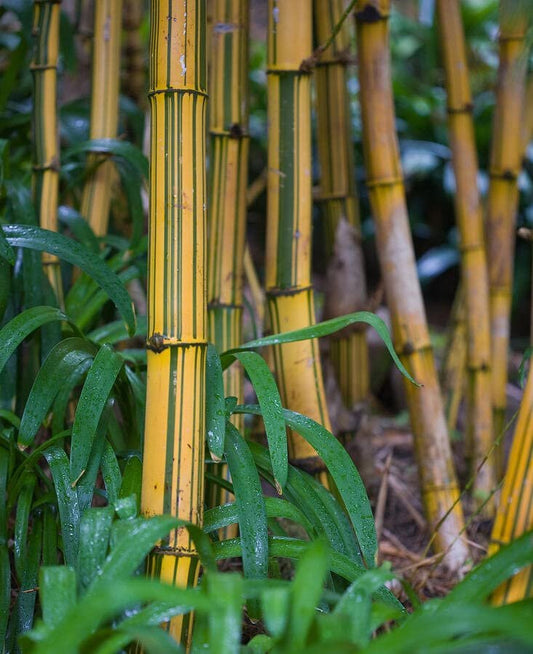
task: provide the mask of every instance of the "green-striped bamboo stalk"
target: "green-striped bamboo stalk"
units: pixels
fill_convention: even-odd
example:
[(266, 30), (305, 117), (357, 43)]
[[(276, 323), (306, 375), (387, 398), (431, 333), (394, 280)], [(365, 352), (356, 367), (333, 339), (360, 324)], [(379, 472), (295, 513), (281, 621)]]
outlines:
[(529, 4), (526, 0), (500, 0), (500, 29), (499, 50), (500, 58), (490, 160), (490, 181), (487, 205), (487, 245), (489, 268), (492, 360), (493, 366), (492, 385), (495, 435), (499, 436), (505, 425), (506, 392), (511, 305), (516, 214), (518, 199), (517, 177), (521, 167), (523, 106), (525, 90), (525, 76), (527, 63), (525, 41), (529, 14), (528, 10)]
[[(269, 130), (268, 138), (267, 227), (266, 260), (266, 288), (272, 331), (282, 332), (310, 325), (315, 321), (313, 293), (311, 285), (311, 114), (310, 75), (299, 67), (312, 50), (312, 0), (269, 0), (267, 48), (268, 77), (267, 81)], [(287, 407), (309, 416), (330, 428), (324, 393), (320, 359), (316, 340), (284, 345), (275, 349), (275, 366), (283, 402)], [(314, 449), (296, 434), (290, 434), (290, 457), (300, 464), (318, 470), (321, 466)]]
[[(246, 210), (247, 168), (249, 142), (248, 127), (247, 76), (248, 28), (248, 2), (244, 0), (215, 0), (212, 42), (212, 66), (210, 80), (210, 125), (211, 147), (210, 194), (208, 231), (208, 335), (220, 351), (236, 346), (241, 343), (242, 288)], [(242, 398), (242, 374), (238, 367), (232, 366), (226, 379), (226, 393)]]
[[(354, 176), (355, 172), (349, 96), (347, 90), (347, 58), (350, 47), (350, 22), (344, 22), (330, 46), (320, 54), (315, 73), (317, 95), (318, 151), (321, 170), (319, 200), (323, 213), (328, 251), (333, 257), (329, 277), (332, 283), (328, 287), (324, 317), (329, 318), (364, 309), (367, 300), (366, 283), (362, 250), (358, 199)], [(369, 386), (368, 353), (365, 330), (355, 329), (348, 333), (330, 339), (330, 356), (336, 372), (344, 403), (350, 408), (367, 396)], [(319, 44), (326, 43), (342, 17), (345, 4), (344, 0), (314, 0), (316, 36)], [(337, 298), (336, 289), (343, 289)]]
[[(59, 47), (60, 1), (56, 0), (35, 0), (33, 32), (35, 39), (34, 57), (31, 65), (34, 83), (33, 121), (34, 129), (34, 167), (33, 186), (34, 204), (41, 228), (57, 232), (57, 217), (59, 174), (59, 142), (57, 112), (57, 66)], [(57, 256), (43, 253), (43, 262), (45, 271), (59, 303), (63, 305), (63, 297), (60, 266)]]
[(409, 226), (398, 146), (395, 128), (390, 66), (388, 17), (390, 12), (390, 0), (361, 0), (356, 7), (357, 40), (364, 147), (368, 189), (375, 222), (378, 251), (387, 298), (391, 314), (395, 344), (407, 368), (422, 387), (406, 384), (406, 391), (417, 455), (422, 493), (429, 524), (435, 531), (435, 548), (445, 554), (445, 561), (454, 570), (463, 565), (468, 557), (468, 549), (461, 535), (464, 524), (440, 392), (417, 273)]
[[(448, 124), (456, 184), (455, 204), (456, 216), (460, 237), (462, 284), (464, 293), (467, 340), (467, 440), (475, 476), (474, 491), (479, 500), (487, 500), (496, 486), (496, 472), (493, 455), (485, 460), (493, 444), (490, 363), (490, 326), (488, 277), (482, 209), (477, 184), (478, 165), (472, 116), (472, 106), (464, 36), (459, 4), (458, 0), (437, 0), (437, 8), (439, 36), (445, 71), (448, 102)], [(493, 504), (486, 504), (486, 510), (492, 510)]]
[[(247, 201), (247, 174), (249, 143), (248, 126), (248, 0), (213, 0), (213, 21), (211, 33), (210, 108), (209, 114), (211, 145), (211, 158), (208, 224), (208, 281), (207, 286), (208, 336), (220, 352), (235, 347), (242, 342), (243, 265)], [(243, 375), (241, 366), (233, 365), (224, 373), (225, 395), (243, 399)], [(229, 501), (224, 490), (216, 502)], [(226, 537), (235, 535), (232, 528), (231, 533), (226, 530)], [(227, 470), (224, 464), (221, 473), (226, 476)], [(236, 421), (238, 427), (242, 425), (242, 417)]]
[[(519, 412), (515, 432), (501, 494), (501, 499), (497, 510), (488, 555), (493, 555), (501, 546), (509, 543), (533, 527), (533, 367), (531, 365)], [(529, 565), (499, 587), (495, 592), (492, 599), (493, 603), (498, 605), (517, 601), (533, 595), (533, 568)]]
[[(99, 0), (95, 4), (92, 67), (90, 139), (116, 138), (118, 123), (118, 104), (120, 80), (120, 46), (122, 11), (122, 0)], [(113, 162), (107, 157), (95, 151), (88, 156), (87, 165), (89, 170), (83, 191), (80, 211), (98, 237), (107, 234), (112, 186), (117, 174)]]
[[(206, 337), (205, 272), (205, 215), (206, 53), (205, 30), (205, 3), (200, 0), (173, 0), (163, 6), (158, 0), (151, 1), (149, 98), (151, 108), (150, 175), (150, 209), (148, 295), (147, 392), (142, 497), (142, 510), (145, 515), (168, 513), (198, 524), (202, 522), (204, 486), (205, 376)], [(182, 586), (194, 585), (198, 572), (198, 561), (195, 548), (186, 531), (179, 529), (171, 535), (164, 548), (155, 551), (150, 560), (149, 573), (171, 583)], [(191, 625), (188, 618), (177, 617), (171, 620), (170, 631), (177, 640), (188, 641)]]

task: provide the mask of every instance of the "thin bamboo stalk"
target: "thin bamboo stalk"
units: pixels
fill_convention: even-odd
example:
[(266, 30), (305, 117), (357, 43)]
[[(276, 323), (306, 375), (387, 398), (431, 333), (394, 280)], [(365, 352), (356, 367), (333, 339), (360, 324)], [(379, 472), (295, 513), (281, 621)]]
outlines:
[[(323, 213), (328, 253), (335, 258), (330, 262), (332, 283), (335, 288), (342, 288), (342, 297), (337, 299), (331, 286), (327, 290), (325, 319), (361, 310), (365, 307), (367, 298), (365, 273), (361, 243), (361, 234), (358, 199), (354, 176), (353, 140), (352, 133), (349, 96), (347, 90), (347, 57), (350, 47), (350, 22), (344, 22), (330, 46), (321, 53), (315, 72), (317, 94), (318, 150), (321, 172), (320, 186), (318, 198)], [(367, 396), (369, 388), (369, 374), (368, 351), (365, 330), (354, 329), (348, 334), (343, 333), (330, 339), (330, 355), (337, 377), (344, 403), (350, 408)], [(314, 0), (316, 36), (319, 43), (325, 43), (342, 17), (345, 4), (344, 0)]]
[[(205, 293), (205, 194), (206, 75), (205, 2), (198, 0), (173, 0), (163, 6), (158, 0), (151, 1), (149, 100), (151, 105), (149, 266), (148, 273), (148, 329), (146, 422), (141, 507), (145, 515), (168, 513), (198, 524), (202, 524), (204, 493), (205, 367), (207, 336)], [(193, 586), (198, 576), (198, 559), (195, 547), (186, 530), (178, 529), (151, 556), (148, 573), (178, 586)], [(169, 629), (177, 641), (189, 642), (192, 624), (188, 617), (177, 617), (170, 620)]]
[[(215, 0), (213, 9), (212, 64), (210, 118), (210, 129), (212, 158), (208, 228), (208, 329), (209, 337), (221, 352), (241, 343), (242, 292), (245, 226), (246, 220), (247, 165), (249, 148), (247, 86), (248, 22), (248, 3), (244, 0)], [(242, 370), (232, 365), (225, 380), (227, 393), (242, 398)]]
[[(31, 66), (34, 84), (33, 120), (34, 130), (34, 155), (33, 200), (40, 227), (57, 232), (57, 218), (59, 175), (59, 140), (57, 114), (57, 67), (59, 47), (60, 0), (34, 0), (33, 32), (35, 40), (34, 56)], [(43, 253), (44, 270), (61, 307), (63, 304), (63, 294), (59, 259), (54, 255)]]
[[(267, 81), (269, 129), (268, 138), (267, 227), (266, 260), (266, 288), (272, 331), (282, 332), (310, 325), (315, 321), (313, 293), (311, 285), (311, 112), (310, 75), (299, 67), (312, 50), (312, 0), (269, 0), (267, 48), (268, 77)], [(317, 342), (312, 340), (275, 347), (275, 366), (283, 402), (287, 407), (309, 416), (330, 429)], [(314, 449), (296, 434), (290, 434), (289, 449), (291, 458), (300, 464), (317, 471), (323, 466)]]
[[(491, 495), (496, 485), (496, 473), (494, 455), (484, 460), (493, 445), (490, 357), (490, 323), (488, 274), (485, 247), (482, 209), (477, 183), (478, 165), (472, 116), (472, 105), (463, 28), (458, 0), (437, 0), (438, 30), (446, 78), (448, 101), (448, 124), (456, 184), (455, 205), (457, 225), (459, 229), (462, 277), (462, 286), (464, 291), (467, 340), (467, 437), (474, 474), (474, 497), (480, 502), (486, 501)], [(494, 505), (485, 503), (485, 511), (491, 513), (494, 509)]]
[(416, 267), (408, 220), (404, 188), (395, 127), (390, 67), (388, 18), (390, 11), (390, 0), (360, 0), (356, 9), (357, 40), (364, 147), (368, 189), (375, 222), (378, 251), (388, 304), (391, 312), (393, 336), (397, 348), (406, 366), (417, 381), (424, 385), (420, 388), (408, 383), (405, 386), (419, 469), (422, 493), (428, 522), (435, 531), (435, 548), (444, 554), (444, 559), (451, 569), (459, 569), (469, 557), (468, 549), (462, 535), (464, 524), (440, 392)]
[(507, 373), (511, 306), (516, 214), (518, 199), (518, 189), (517, 180), (521, 165), (522, 147), (522, 136), (521, 129), (525, 91), (525, 76), (527, 64), (525, 40), (529, 14), (527, 2), (520, 0), (500, 0), (500, 29), (499, 48), (500, 58), (489, 170), (490, 180), (487, 204), (487, 240), (489, 268), (492, 358), (493, 366), (492, 387), (495, 435), (499, 436), (503, 432), (505, 421)]
[[(519, 411), (515, 432), (501, 494), (501, 500), (498, 507), (492, 532), (488, 555), (493, 555), (504, 545), (509, 543), (533, 527), (533, 366), (531, 366)], [(506, 604), (533, 596), (533, 566), (528, 566), (512, 577), (498, 588), (492, 596), (492, 602), (497, 605)]]
[(460, 284), (457, 290), (452, 309), (450, 324), (448, 331), (448, 339), (442, 365), (441, 376), (442, 387), (445, 398), (447, 424), (450, 431), (456, 428), (459, 410), (464, 393), (466, 382), (467, 345), (466, 310), (463, 286)]
[[(248, 123), (248, 86), (247, 81), (249, 4), (247, 0), (214, 0), (211, 37), (210, 102), (210, 126), (211, 148), (210, 196), (208, 220), (208, 269), (207, 296), (208, 336), (220, 352), (240, 345), (242, 340), (243, 282), (244, 251), (247, 201), (247, 173), (249, 146)], [(234, 365), (224, 372), (224, 386), (226, 395), (243, 399), (243, 372), (241, 366)], [(217, 486), (215, 504), (230, 500), (230, 494)], [(223, 532), (223, 537), (234, 537), (237, 530), (233, 526)], [(243, 416), (236, 416), (233, 420), (238, 429), (243, 426)], [(220, 474), (227, 476), (227, 465), (221, 465)]]
[[(99, 0), (95, 4), (93, 46), (90, 131), (90, 139), (116, 138), (118, 123), (118, 106), (120, 79), (120, 46), (122, 11), (122, 0)], [(114, 164), (107, 156), (97, 152), (88, 154), (87, 160), (88, 174), (83, 191), (80, 211), (98, 237), (107, 234), (112, 186), (117, 174)]]

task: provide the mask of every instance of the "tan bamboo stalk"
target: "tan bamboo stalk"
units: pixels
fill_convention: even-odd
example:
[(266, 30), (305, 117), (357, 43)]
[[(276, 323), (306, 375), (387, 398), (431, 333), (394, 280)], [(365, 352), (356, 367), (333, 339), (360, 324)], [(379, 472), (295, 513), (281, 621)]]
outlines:
[(525, 40), (530, 6), (527, 1), (515, 0), (500, 0), (499, 68), (489, 170), (490, 180), (487, 204), (487, 245), (489, 268), (492, 360), (493, 364), (492, 386), (495, 436), (499, 436), (503, 430), (505, 422), (506, 392), (511, 307), (516, 215), (518, 199), (517, 180), (521, 165), (522, 149), (522, 136), (521, 129), (525, 88), (525, 75), (527, 63)]
[[(325, 319), (364, 309), (367, 301), (366, 282), (361, 241), (359, 205), (354, 176), (355, 172), (349, 96), (347, 89), (347, 65), (350, 46), (350, 32), (351, 22), (345, 21), (329, 47), (321, 53), (315, 72), (317, 99), (318, 152), (321, 171), (318, 199), (323, 213), (328, 253), (332, 258), (328, 278), (331, 282), (327, 290)], [(369, 367), (366, 331), (354, 328), (350, 333), (330, 337), (330, 357), (334, 366), (344, 403), (350, 408), (367, 396), (369, 388)], [(314, 0), (316, 36), (319, 44), (327, 42), (342, 17), (345, 4), (344, 0)], [(341, 296), (336, 298), (335, 288), (342, 289)]]
[(145, 62), (145, 50), (140, 31), (143, 15), (143, 4), (142, 0), (124, 0), (123, 11), (124, 43), (125, 62), (124, 69), (124, 89), (125, 93), (135, 100), (138, 105), (144, 108), (146, 104), (146, 84), (147, 80)]
[[(145, 515), (168, 513), (198, 524), (202, 522), (204, 494), (205, 362), (207, 342), (205, 287), (205, 211), (206, 199), (205, 174), (206, 88), (205, 3), (199, 0), (174, 0), (164, 4), (151, 0), (149, 96), (151, 110), (148, 302), (147, 383), (146, 419), (141, 507)], [(184, 586), (194, 585), (198, 574), (198, 560), (195, 548), (186, 530), (180, 529), (171, 534), (165, 545), (151, 556), (148, 573), (169, 583)], [(186, 616), (171, 619), (169, 630), (178, 641), (188, 642), (191, 624)]]
[[(483, 215), (477, 183), (478, 165), (472, 116), (472, 102), (468, 72), (468, 66), (463, 28), (458, 0), (437, 0), (438, 31), (445, 72), (448, 101), (448, 125), (456, 185), (455, 201), (456, 219), (460, 236), (462, 283), (464, 294), (467, 341), (467, 427), (466, 437), (474, 475), (474, 497), (479, 501), (488, 500), (496, 485), (496, 470), (493, 456), (486, 458), (493, 445), (490, 359), (490, 324), (488, 276), (484, 237)], [(489, 513), (494, 508), (492, 504), (484, 504)]]
[[(210, 195), (208, 221), (208, 267), (207, 298), (208, 336), (220, 352), (242, 344), (243, 272), (247, 201), (247, 176), (249, 145), (248, 122), (248, 42), (249, 0), (214, 0), (211, 36), (210, 105), (209, 117), (211, 145)], [(243, 399), (243, 372), (241, 366), (233, 365), (224, 374), (225, 395)], [(217, 487), (216, 504), (230, 500), (226, 491)], [(224, 530), (223, 537), (235, 537), (236, 531), (234, 524), (231, 529)], [(239, 429), (243, 424), (242, 415), (233, 419)], [(227, 467), (223, 464), (221, 474), (227, 476)]]
[(468, 549), (461, 535), (464, 525), (445, 418), (416, 267), (408, 220), (403, 180), (395, 128), (390, 66), (388, 21), (390, 10), (390, 0), (361, 0), (356, 6), (357, 43), (365, 161), (371, 206), (375, 221), (378, 251), (387, 299), (391, 314), (394, 341), (405, 365), (417, 381), (424, 385), (420, 388), (408, 383), (405, 386), (416, 450), (423, 498), (428, 521), (435, 534), (434, 547), (444, 554), (445, 562), (454, 570), (463, 565), (468, 557)]
[[(266, 256), (266, 289), (272, 332), (282, 332), (310, 325), (315, 321), (314, 301), (311, 283), (311, 104), (309, 73), (300, 69), (300, 64), (312, 52), (312, 0), (269, 0), (267, 48), (268, 134), (267, 229)], [(308, 340), (275, 348), (275, 366), (283, 403), (289, 408), (309, 416), (330, 428), (324, 393), (321, 367), (317, 342)], [(290, 434), (289, 447), (290, 457), (300, 464), (318, 470), (322, 465), (313, 448), (296, 434)]]
[[(116, 138), (118, 123), (118, 104), (120, 80), (120, 46), (122, 11), (122, 0), (98, 0), (95, 4), (93, 44), (90, 131), (90, 139)], [(80, 211), (98, 237), (107, 234), (112, 185), (118, 176), (113, 162), (106, 156), (94, 151), (87, 157), (88, 174), (83, 191)]]
[[(501, 494), (501, 499), (496, 514), (488, 554), (490, 556), (497, 552), (501, 546), (509, 543), (533, 527), (533, 366), (530, 365), (528, 377), (519, 411), (515, 432)], [(533, 593), (533, 568), (529, 565), (500, 586), (492, 596), (493, 604), (500, 605), (531, 597)]]
[[(33, 200), (40, 227), (57, 232), (57, 219), (59, 172), (60, 161), (59, 156), (59, 140), (57, 114), (57, 66), (59, 47), (60, 1), (54, 0), (34, 0), (33, 32), (35, 39), (34, 56), (31, 66), (34, 84), (33, 120), (34, 130), (34, 155)], [(60, 305), (63, 305), (63, 296), (59, 258), (43, 252), (43, 261), (44, 269)]]

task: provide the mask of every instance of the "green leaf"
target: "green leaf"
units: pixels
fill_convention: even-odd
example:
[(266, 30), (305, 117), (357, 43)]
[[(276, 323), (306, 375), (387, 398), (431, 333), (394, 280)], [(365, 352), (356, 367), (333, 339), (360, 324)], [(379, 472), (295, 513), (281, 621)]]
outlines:
[(242, 544), (242, 554), (244, 574), (250, 578), (265, 578), (268, 570), (268, 538), (266, 509), (259, 477), (251, 454), (247, 444), (237, 430), (231, 423), (227, 422), (225, 444), (225, 456), (230, 470), (239, 518), (240, 537)]
[(48, 627), (53, 627), (61, 621), (76, 602), (76, 575), (73, 569), (67, 566), (51, 566), (47, 567), (41, 567), (39, 575), (40, 597), (44, 622)]
[(287, 481), (288, 469), (288, 458), (287, 435), (284, 417), (282, 411), (282, 404), (278, 389), (273, 376), (265, 360), (258, 354), (254, 352), (236, 352), (230, 356), (240, 361), (249, 377), (257, 397), (265, 427), (269, 452), (272, 462), (272, 468), (276, 490), (281, 495)]
[[(99, 344), (107, 343), (114, 344), (127, 339), (130, 337), (122, 321), (114, 321), (98, 327), (87, 334), (87, 337), (93, 341)], [(138, 316), (137, 323), (137, 327), (134, 336), (146, 339), (147, 327), (147, 316)]]
[(37, 306), (26, 310), (16, 316), (5, 325), (0, 331), (0, 342), (2, 346), (0, 350), (0, 371), (2, 370), (9, 358), (13, 355), (17, 348), (32, 332), (46, 324), (53, 321), (68, 321), (67, 316), (57, 308), (46, 306)]
[(72, 431), (70, 461), (71, 479), (73, 483), (79, 479), (87, 466), (98, 424), (118, 375), (123, 365), (123, 359), (107, 345), (103, 345), (98, 352), (88, 373), (84, 384), (76, 410)]
[(101, 461), (101, 465), (102, 477), (106, 488), (108, 504), (114, 504), (119, 497), (121, 491), (122, 477), (116, 455), (112, 447), (106, 439), (104, 445), (104, 449)]
[(212, 571), (206, 578), (207, 593), (213, 607), (208, 616), (209, 630), (209, 644), (212, 652), (222, 652), (229, 654), (236, 654), (240, 652), (242, 618), (243, 581), (240, 575), (233, 573), (219, 573)]
[(70, 148), (64, 152), (64, 158), (66, 159), (73, 155), (81, 153), (93, 153), (108, 154), (123, 158), (140, 172), (146, 178), (148, 178), (148, 159), (143, 155), (141, 150), (129, 142), (117, 139), (104, 138), (102, 139), (92, 139), (76, 145)]
[(80, 589), (83, 593), (90, 585), (93, 580), (101, 574), (102, 568), (107, 555), (114, 512), (113, 506), (98, 508), (91, 508), (85, 511), (80, 522), (80, 542), (77, 565), (78, 579)]
[(100, 246), (98, 240), (90, 226), (83, 216), (73, 208), (68, 206), (60, 206), (58, 209), (58, 220), (63, 224), (68, 227), (78, 241), (84, 245), (85, 247), (96, 255), (100, 255)]
[(94, 579), (87, 591), (87, 595), (96, 595), (102, 586), (133, 574), (156, 543), (167, 535), (172, 529), (176, 529), (181, 523), (178, 519), (168, 516), (156, 516), (149, 519), (136, 518), (129, 521), (127, 531), (123, 532), (102, 566), (100, 575)]
[(291, 590), (292, 600), (289, 605), (289, 618), (284, 643), (291, 649), (297, 650), (305, 647), (311, 625), (315, 616), (316, 607), (321, 597), (323, 584), (328, 566), (328, 551), (323, 541), (315, 541), (304, 551), (298, 563)]
[(6, 261), (11, 265), (15, 265), (15, 254), (13, 249), (7, 240), (4, 234), (0, 230), (0, 257)]
[(63, 551), (66, 564), (74, 568), (77, 562), (79, 539), (80, 515), (77, 492), (72, 487), (70, 482), (69, 461), (63, 449), (57, 446), (52, 446), (45, 451), (44, 455), (50, 467), (56, 491), (61, 524), (61, 530), (63, 542)]
[(133, 455), (128, 458), (122, 474), (122, 480), (119, 493), (120, 498), (135, 496), (137, 508), (138, 512), (140, 509), (140, 499), (142, 475), (142, 462), (138, 455)]
[[(315, 449), (324, 462), (338, 490), (354, 528), (364, 564), (368, 567), (374, 567), (377, 553), (377, 541), (373, 516), (371, 506), (364, 485), (356, 468), (346, 451), (333, 435), (320, 424), (309, 418), (288, 410), (284, 409), (283, 413), (287, 424), (307, 440)], [(235, 408), (236, 413), (245, 413), (260, 414), (260, 409), (255, 405), (248, 405)]]
[(98, 350), (93, 344), (81, 338), (73, 337), (64, 340), (57, 344), (49, 354), (38, 373), (33, 385), (25, 407), (18, 436), (19, 444), (23, 446), (30, 445), (41, 424), (44, 420), (55, 397), (63, 383), (78, 366), (88, 359), (92, 359)]
[(216, 461), (220, 461), (223, 457), (226, 422), (224, 387), (222, 376), (222, 370), (219, 356), (214, 345), (208, 344), (207, 352), (206, 375), (206, 388), (210, 390), (206, 395), (206, 435), (208, 447), (212, 456)]
[(26, 565), (27, 543), (29, 528), (30, 514), (32, 506), (34, 490), (36, 485), (36, 477), (27, 471), (23, 480), (21, 491), (18, 495), (14, 531), (14, 557), (15, 567), (19, 581), (23, 579)]
[(445, 598), (445, 604), (453, 605), (459, 602), (483, 601), (502, 583), (515, 574), (523, 567), (533, 563), (533, 530), (529, 530), (509, 544), (504, 546), (494, 555), (485, 559), (468, 574)]
[(82, 269), (87, 275), (91, 276), (108, 295), (113, 302), (127, 324), (130, 335), (135, 334), (135, 316), (132, 302), (125, 288), (118, 278), (103, 261), (77, 242), (60, 234), (33, 226), (21, 225), (4, 225), (3, 229), (9, 243), (13, 246), (48, 252), (57, 256)]
[(268, 346), (327, 336), (357, 322), (363, 322), (371, 326), (375, 329), (387, 348), (395, 364), (401, 373), (415, 385), (419, 385), (406, 370), (395, 351), (386, 325), (383, 320), (373, 313), (361, 311), (315, 324), (309, 327), (268, 336), (248, 342), (237, 348), (233, 348), (221, 354), (222, 365), (225, 369), (230, 362), (229, 355), (233, 355), (237, 352)]

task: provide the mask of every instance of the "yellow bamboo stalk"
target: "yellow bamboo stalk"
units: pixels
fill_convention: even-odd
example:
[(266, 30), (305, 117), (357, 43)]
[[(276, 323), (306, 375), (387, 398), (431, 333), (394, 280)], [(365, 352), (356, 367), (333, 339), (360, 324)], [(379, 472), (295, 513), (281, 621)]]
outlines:
[(462, 534), (464, 523), (440, 392), (417, 273), (408, 219), (402, 173), (395, 127), (390, 67), (388, 18), (390, 11), (390, 0), (361, 0), (356, 6), (357, 43), (365, 160), (370, 201), (375, 221), (378, 251), (388, 304), (391, 311), (393, 338), (404, 363), (416, 380), (424, 386), (418, 388), (408, 382), (405, 386), (419, 469), (422, 493), (428, 522), (435, 533), (434, 547), (444, 554), (444, 559), (451, 569), (459, 569), (470, 555)]
[[(95, 4), (93, 45), (90, 132), (90, 139), (116, 138), (118, 123), (118, 105), (120, 78), (120, 46), (122, 11), (122, 0), (99, 0)], [(117, 174), (114, 164), (106, 155), (95, 152), (90, 154), (87, 159), (88, 174), (83, 191), (80, 211), (98, 237), (107, 234), (112, 186)]]
[[(59, 47), (60, 1), (56, 0), (34, 0), (33, 32), (35, 40), (34, 54), (31, 66), (34, 84), (33, 122), (34, 128), (34, 155), (33, 200), (40, 227), (57, 232), (57, 219), (59, 172), (60, 161), (59, 156), (59, 140), (57, 114), (57, 67)], [(64, 304), (59, 258), (43, 252), (43, 267), (60, 306)]]
[(491, 339), (493, 370), (492, 387), (495, 435), (499, 436), (503, 431), (505, 422), (506, 392), (514, 252), (516, 214), (518, 199), (517, 180), (521, 165), (522, 147), (522, 134), (521, 129), (525, 88), (525, 75), (527, 63), (525, 40), (529, 14), (529, 3), (521, 0), (500, 0), (500, 11), (499, 66), (489, 171), (490, 181), (487, 204), (487, 241), (489, 269), (491, 323)]
[[(268, 116), (269, 120), (268, 145), (266, 275), (266, 290), (272, 331), (282, 332), (307, 326), (315, 321), (313, 293), (311, 285), (311, 112), (310, 75), (300, 69), (301, 62), (312, 52), (312, 0), (269, 0), (268, 10), (267, 63)], [(309, 416), (330, 428), (323, 386), (322, 374), (317, 341), (313, 340), (284, 345), (275, 349), (275, 366), (283, 402), (289, 408)], [(314, 449), (296, 434), (290, 434), (289, 451), (293, 460), (315, 471), (323, 467)]]
[[(331, 285), (328, 284), (325, 319), (364, 309), (367, 301), (366, 283), (361, 242), (361, 234), (358, 199), (354, 176), (355, 172), (349, 96), (347, 90), (347, 64), (350, 45), (350, 22), (345, 21), (330, 45), (320, 54), (315, 73), (317, 95), (318, 147), (321, 175), (318, 199), (323, 213), (328, 253), (334, 257), (330, 264)], [(330, 338), (330, 355), (337, 377), (344, 403), (350, 408), (367, 396), (369, 388), (369, 373), (368, 350), (365, 330), (354, 329), (348, 334), (343, 334)], [(316, 36), (319, 44), (327, 42), (342, 17), (346, 2), (342, 0), (314, 0)], [(334, 288), (342, 288), (342, 298), (335, 299)]]
[[(501, 500), (498, 507), (492, 532), (488, 555), (493, 555), (504, 545), (509, 543), (533, 527), (533, 367), (531, 364), (519, 411), (515, 432), (501, 494)], [(527, 566), (499, 587), (494, 593), (492, 599), (493, 604), (502, 605), (533, 596), (533, 567)]]
[[(207, 308), (209, 340), (222, 352), (242, 343), (243, 269), (247, 200), (247, 173), (249, 146), (248, 121), (248, 0), (214, 0), (212, 10), (210, 89), (210, 127), (211, 147), (210, 196), (208, 220), (208, 259)], [(234, 365), (225, 371), (224, 382), (225, 394), (243, 400), (243, 372), (240, 366)], [(216, 503), (230, 500), (228, 492), (217, 487)], [(235, 537), (237, 525), (232, 525), (231, 529), (224, 530), (223, 537)], [(243, 426), (243, 416), (235, 416), (233, 420), (239, 429)], [(227, 466), (222, 465), (220, 473), (227, 477)]]
[[(198, 524), (202, 523), (204, 493), (205, 365), (207, 329), (205, 295), (205, 168), (206, 90), (205, 2), (198, 0), (174, 0), (165, 4), (151, 0), (149, 99), (151, 108), (149, 265), (148, 270), (148, 330), (146, 422), (141, 507), (145, 515), (168, 513)], [(196, 550), (186, 530), (179, 529), (171, 534), (167, 542), (152, 555), (148, 572), (167, 582), (181, 586), (193, 586), (198, 576), (198, 560)], [(191, 621), (186, 616), (170, 620), (169, 629), (176, 640), (187, 643), (190, 637)]]
[[(462, 285), (464, 292), (467, 341), (467, 443), (469, 447), (474, 477), (474, 496), (481, 503), (490, 497), (496, 486), (496, 469), (493, 455), (485, 460), (493, 444), (490, 357), (490, 324), (488, 276), (484, 237), (483, 215), (477, 183), (478, 165), (472, 116), (472, 105), (464, 34), (458, 0), (437, 0), (438, 31), (444, 66), (448, 99), (448, 124), (456, 184), (455, 205), (457, 225), (459, 230), (462, 274)], [(485, 511), (490, 513), (495, 509), (492, 503), (485, 503)]]

